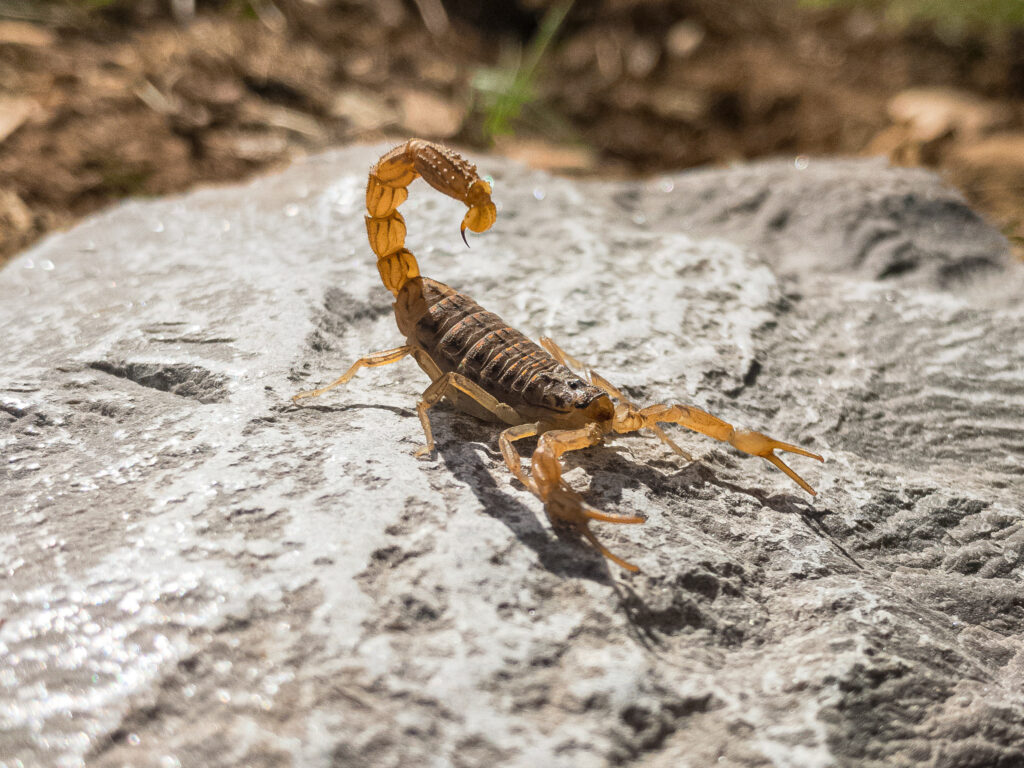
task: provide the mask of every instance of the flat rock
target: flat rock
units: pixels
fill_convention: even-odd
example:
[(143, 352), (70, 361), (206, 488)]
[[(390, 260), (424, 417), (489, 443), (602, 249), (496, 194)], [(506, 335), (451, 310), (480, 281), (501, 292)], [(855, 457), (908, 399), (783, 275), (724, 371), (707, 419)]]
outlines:
[(402, 343), (365, 239), (362, 210), (366, 170), (383, 149), (358, 147), (310, 159), (249, 185), (121, 206), (41, 243), (0, 271), (0, 447), (0, 562), (6, 574), (0, 594), (0, 765), (295, 766), (1007, 766), (1024, 764), (1024, 512), (1024, 353), (1021, 267), (1008, 261), (1001, 238), (930, 174), (861, 161), (776, 162), (626, 183), (569, 182), (486, 156), (475, 159), (494, 179), (499, 223), (465, 250), (456, 232), (463, 208), (417, 182), (403, 210), (423, 272), (466, 291), (529, 335), (550, 335), (640, 402), (686, 401), (825, 455), (825, 465), (795, 456), (792, 463), (820, 492), (813, 501), (767, 463), (678, 429), (672, 433), (697, 459), (684, 463), (653, 438), (633, 435), (567, 457), (568, 477), (600, 510), (648, 516), (645, 526), (594, 526), (605, 544), (643, 569), (627, 574), (578, 541), (553, 534), (538, 501), (508, 475), (496, 446), (496, 428), (441, 406), (432, 411), (437, 459), (413, 458), (423, 438), (414, 405), (428, 380), (410, 361), (371, 371), (302, 408), (289, 403), (294, 392), (330, 381), (360, 356)]

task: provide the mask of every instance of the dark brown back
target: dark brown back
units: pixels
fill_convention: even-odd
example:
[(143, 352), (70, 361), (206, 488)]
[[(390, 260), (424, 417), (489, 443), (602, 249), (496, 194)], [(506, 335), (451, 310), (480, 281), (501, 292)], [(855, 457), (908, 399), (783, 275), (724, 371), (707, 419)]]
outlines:
[(581, 379), (556, 361), (542, 348), (466, 295), (429, 278), (416, 278), (406, 283), (396, 298), (395, 309), (399, 327), (410, 340), (427, 352), (442, 372), (457, 372), (478, 384), (498, 400), (514, 408), (525, 405), (562, 410), (584, 407), (604, 393)]

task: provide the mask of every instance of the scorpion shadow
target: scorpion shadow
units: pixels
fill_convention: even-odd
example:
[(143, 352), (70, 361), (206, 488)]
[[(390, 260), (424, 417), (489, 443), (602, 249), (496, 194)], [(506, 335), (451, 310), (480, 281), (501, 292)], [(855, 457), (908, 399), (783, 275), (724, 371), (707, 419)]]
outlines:
[[(505, 524), (521, 542), (532, 549), (547, 570), (560, 575), (587, 578), (606, 585), (618, 585), (610, 572), (608, 560), (595, 551), (576, 534), (549, 526), (538, 513), (508, 492), (519, 484), (508, 474), (499, 450), (480, 435), (479, 421), (453, 411), (439, 408), (436, 413), (445, 417), (437, 445), (438, 454), (451, 474), (469, 487), (480, 502), (484, 512)], [(750, 497), (759, 505), (787, 515), (796, 515), (815, 537), (825, 540), (858, 569), (864, 568), (825, 525), (824, 520), (833, 510), (813, 506), (801, 497), (791, 493), (771, 492), (730, 482), (714, 466), (702, 461), (687, 462), (671, 456), (648, 462), (636, 459), (626, 444), (605, 444), (594, 450), (569, 453), (562, 457), (565, 472), (580, 466), (591, 479), (590, 488), (580, 492), (587, 504), (602, 511), (622, 505), (624, 490), (644, 485), (655, 495), (685, 495), (687, 489), (707, 484)], [(524, 462), (528, 462), (536, 441), (524, 440), (519, 443)], [(507, 474), (511, 484), (506, 489), (494, 478)], [(634, 591), (628, 603), (636, 605), (638, 597)]]
[[(519, 485), (507, 470), (493, 434), (488, 438), (479, 421), (443, 406), (433, 409), (437, 455), (448, 472), (473, 492), (484, 512), (508, 527), (517, 540), (534, 551), (541, 565), (551, 573), (564, 577), (588, 579), (611, 589), (616, 595), (617, 609), (622, 611), (631, 637), (650, 653), (659, 655), (665, 643), (656, 628), (655, 613), (629, 581), (612, 576), (610, 562), (573, 532), (551, 527), (538, 509), (529, 507), (510, 492)], [(782, 514), (797, 515), (813, 534), (828, 541), (860, 570), (864, 567), (844, 548), (822, 521), (832, 510), (813, 507), (800, 497), (785, 493), (773, 493), (728, 482), (715, 467), (702, 460), (690, 462), (670, 456), (638, 461), (627, 443), (609, 443), (587, 451), (569, 453), (562, 458), (566, 472), (580, 466), (591, 478), (590, 488), (580, 492), (587, 503), (598, 509), (621, 506), (625, 490), (644, 484), (656, 496), (685, 494), (688, 488), (709, 484), (753, 498), (757, 503)], [(409, 409), (378, 404), (353, 403), (342, 406), (321, 406), (311, 404), (303, 407), (323, 411), (382, 409), (404, 416), (416, 415)], [(536, 439), (520, 441), (521, 455), (527, 463), (536, 443)]]
[(437, 454), (453, 477), (469, 487), (480, 503), (483, 512), (506, 525), (520, 542), (535, 552), (541, 565), (550, 572), (562, 576), (584, 578), (606, 585), (614, 584), (607, 559), (584, 543), (578, 536), (542, 523), (538, 513), (516, 498), (496, 481), (497, 469), (507, 472), (499, 450), (482, 439), (477, 428), (470, 437), (470, 421), (475, 428), (480, 422), (450, 411), (436, 410), (437, 415), (444, 413), (443, 421), (438, 418), (435, 433)]
[[(614, 583), (607, 560), (570, 532), (555, 530), (556, 538), (551, 535), (552, 527), (544, 525), (534, 511), (500, 487), (496, 479), (502, 470), (511, 478), (497, 449), (488, 445), (478, 420), (458, 413), (445, 404), (431, 410), (436, 441), (435, 450), (449, 472), (473, 491), (485, 513), (505, 524), (520, 541), (536, 553), (541, 564), (550, 572), (563, 576), (585, 578), (606, 585)], [(416, 418), (416, 412), (407, 408), (371, 403), (349, 403), (342, 405), (310, 403), (300, 407), (290, 404), (281, 408), (290, 411), (310, 410), (333, 413), (366, 409), (386, 410), (401, 416)]]
[[(615, 607), (626, 618), (626, 632), (645, 650), (661, 659), (665, 642), (656, 629), (656, 613), (630, 583), (611, 574), (612, 563), (573, 532), (555, 528), (542, 521), (541, 513), (532, 509), (512, 495), (495, 480), (503, 470), (511, 479), (499, 450), (482, 440), (476, 420), (451, 411), (437, 409), (436, 414), (445, 413), (444, 421), (435, 421), (436, 450), (447, 471), (470, 488), (479, 501), (484, 512), (507, 526), (518, 540), (535, 552), (541, 565), (551, 573), (562, 576), (588, 579), (611, 589), (615, 596)], [(630, 462), (633, 476), (654, 487), (672, 481), (647, 465)], [(592, 456), (576, 456), (566, 467), (580, 465), (594, 474), (618, 474), (596, 468)], [(597, 507), (600, 501), (587, 496), (599, 495), (607, 502), (606, 485), (598, 494), (584, 493), (586, 501)], [(521, 444), (528, 455), (535, 446), (535, 440), (522, 440)], [(625, 482), (610, 484), (619, 491), (611, 495), (620, 498)], [(512, 478), (510, 488), (518, 484)]]
[[(581, 493), (587, 502), (599, 508), (612, 502), (621, 505), (623, 490), (642, 484), (658, 495), (669, 493), (677, 495), (686, 488), (706, 484), (750, 497), (760, 506), (768, 508), (778, 513), (797, 516), (813, 535), (828, 542), (846, 559), (861, 571), (866, 569), (843, 545), (826, 524), (827, 517), (835, 513), (833, 509), (814, 505), (802, 496), (788, 492), (770, 492), (755, 486), (739, 485), (724, 478), (721, 471), (715, 466), (719, 462), (710, 457), (689, 462), (671, 456), (649, 462), (636, 460), (626, 444), (603, 446), (607, 452), (616, 455), (608, 457), (586, 457), (584, 452), (564, 455), (563, 460), (567, 471), (574, 466), (583, 466), (593, 479), (591, 491)], [(628, 471), (610, 466), (613, 461), (630, 465)], [(756, 461), (740, 458), (739, 461), (755, 465)], [(660, 472), (654, 467), (664, 467), (670, 471)], [(600, 490), (595, 494), (593, 489), (598, 486)]]

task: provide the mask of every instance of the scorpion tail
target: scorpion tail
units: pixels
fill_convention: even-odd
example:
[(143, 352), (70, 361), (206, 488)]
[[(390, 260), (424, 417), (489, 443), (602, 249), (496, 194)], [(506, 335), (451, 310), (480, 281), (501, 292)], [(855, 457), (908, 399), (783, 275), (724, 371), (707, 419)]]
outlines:
[(469, 208), (461, 224), (461, 233), (465, 241), (465, 231), (483, 232), (492, 226), (496, 218), (496, 209), (490, 198), (491, 186), (478, 176), (475, 166), (450, 149), (421, 139), (411, 139), (381, 157), (369, 174), (366, 195), (367, 212), (366, 223), (369, 242), (378, 259), (378, 268), (385, 287), (396, 295), (406, 282), (420, 274), (415, 257), (404, 246), (406, 231), (405, 222), (397, 208), (408, 196), (407, 186), (419, 176), (439, 191), (466, 204)]

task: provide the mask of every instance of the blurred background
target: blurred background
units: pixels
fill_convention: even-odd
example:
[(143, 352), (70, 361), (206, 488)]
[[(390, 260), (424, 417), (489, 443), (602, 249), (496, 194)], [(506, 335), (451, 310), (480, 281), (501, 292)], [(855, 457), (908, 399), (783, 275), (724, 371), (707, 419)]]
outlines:
[(420, 136), (509, 156), (561, 174), (628, 177), (769, 156), (886, 155), (893, 163), (934, 167), (1024, 251), (1024, 0), (349, 0), (0, 0), (0, 262), (44, 234), (124, 196), (155, 195), (240, 179), (334, 145)]

